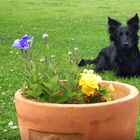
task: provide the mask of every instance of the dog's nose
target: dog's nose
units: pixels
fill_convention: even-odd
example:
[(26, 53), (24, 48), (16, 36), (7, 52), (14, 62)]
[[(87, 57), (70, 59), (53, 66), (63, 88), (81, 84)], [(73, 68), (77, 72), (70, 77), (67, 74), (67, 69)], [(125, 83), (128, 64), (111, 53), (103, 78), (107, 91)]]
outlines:
[(129, 43), (126, 41), (124, 41), (123, 44), (124, 46), (128, 46)]

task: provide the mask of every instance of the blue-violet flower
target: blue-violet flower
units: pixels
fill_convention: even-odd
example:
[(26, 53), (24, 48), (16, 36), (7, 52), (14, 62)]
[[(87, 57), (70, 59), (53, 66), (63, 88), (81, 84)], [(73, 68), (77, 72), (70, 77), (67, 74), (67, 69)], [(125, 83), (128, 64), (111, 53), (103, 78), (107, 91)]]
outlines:
[(17, 48), (27, 50), (32, 46), (33, 40), (35, 38), (31, 37), (28, 37), (28, 35), (25, 35), (21, 38), (23, 39), (16, 39), (12, 45), (13, 46)]

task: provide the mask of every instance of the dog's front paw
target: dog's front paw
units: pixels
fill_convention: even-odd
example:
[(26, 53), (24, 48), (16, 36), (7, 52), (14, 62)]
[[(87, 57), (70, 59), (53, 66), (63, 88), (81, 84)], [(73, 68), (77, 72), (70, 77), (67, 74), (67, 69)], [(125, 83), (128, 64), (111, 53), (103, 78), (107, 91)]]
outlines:
[(78, 66), (85, 66), (86, 64), (84, 59), (83, 59), (79, 62)]

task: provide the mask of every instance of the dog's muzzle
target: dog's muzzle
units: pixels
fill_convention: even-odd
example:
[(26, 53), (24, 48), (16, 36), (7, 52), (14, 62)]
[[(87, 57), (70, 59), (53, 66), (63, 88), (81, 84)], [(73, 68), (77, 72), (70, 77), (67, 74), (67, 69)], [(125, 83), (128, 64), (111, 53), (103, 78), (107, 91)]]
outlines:
[(124, 41), (123, 44), (123, 46), (127, 47), (129, 44), (127, 41)]

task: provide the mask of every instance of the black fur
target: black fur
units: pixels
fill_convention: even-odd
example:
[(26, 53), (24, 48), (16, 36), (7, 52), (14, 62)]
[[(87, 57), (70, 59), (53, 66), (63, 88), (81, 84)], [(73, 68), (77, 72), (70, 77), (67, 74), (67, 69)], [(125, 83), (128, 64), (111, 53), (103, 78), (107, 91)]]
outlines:
[(121, 23), (116, 20), (112, 19), (113, 18), (108, 17), (108, 30), (111, 42), (111, 44), (107, 47), (102, 49), (99, 53), (96, 59), (92, 60), (86, 60), (82, 59), (78, 65), (81, 66), (88, 65), (86, 64), (91, 64), (95, 63), (96, 65), (96, 72), (101, 72), (105, 70), (114, 70), (115, 73), (119, 76), (134, 76), (140, 75), (140, 53), (138, 47), (138, 37), (139, 23), (139, 19), (137, 13), (136, 15), (127, 21), (127, 25), (125, 26), (121, 26)]

